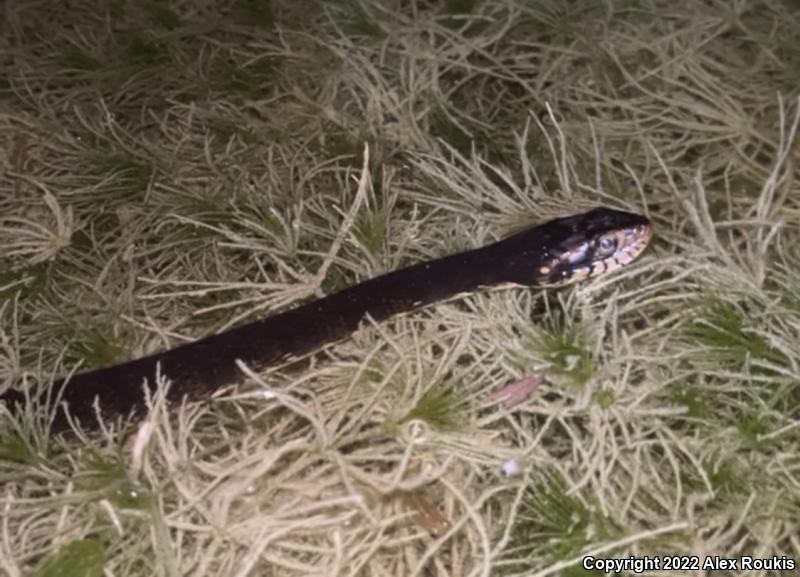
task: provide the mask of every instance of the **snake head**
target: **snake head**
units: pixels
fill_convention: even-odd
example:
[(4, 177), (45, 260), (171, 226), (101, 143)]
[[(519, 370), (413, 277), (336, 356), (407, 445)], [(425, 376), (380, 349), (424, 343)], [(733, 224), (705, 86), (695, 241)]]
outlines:
[(647, 246), (652, 236), (652, 227), (648, 218), (637, 214), (601, 207), (582, 214), (555, 220), (546, 224), (545, 245), (541, 258), (537, 265), (537, 284), (552, 286), (564, 285), (602, 274), (632, 262)]

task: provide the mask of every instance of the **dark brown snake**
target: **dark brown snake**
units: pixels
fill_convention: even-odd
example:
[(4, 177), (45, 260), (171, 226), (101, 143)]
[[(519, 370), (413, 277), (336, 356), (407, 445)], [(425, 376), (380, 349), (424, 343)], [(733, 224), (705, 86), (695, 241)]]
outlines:
[(142, 416), (147, 410), (145, 389), (154, 392), (157, 370), (170, 380), (167, 397), (170, 402), (208, 399), (213, 393), (244, 378), (235, 361), (240, 360), (256, 371), (308, 355), (348, 336), (368, 317), (374, 322), (381, 322), (395, 315), (474, 291), (512, 285), (535, 287), (558, 286), (601, 274), (629, 263), (645, 249), (652, 235), (650, 221), (644, 216), (607, 208), (597, 208), (585, 213), (549, 221), (484, 247), (421, 263), (382, 275), (284, 312), (162, 352), (124, 363), (79, 374), (54, 382), (49, 391), (26, 395), (18, 391), (6, 391), (1, 397), (14, 412), (32, 401), (43, 408), (48, 394), (59, 401), (52, 412), (51, 432), (69, 428), (68, 412), (73, 420), (88, 429), (98, 428), (99, 419), (106, 421), (128, 416)]

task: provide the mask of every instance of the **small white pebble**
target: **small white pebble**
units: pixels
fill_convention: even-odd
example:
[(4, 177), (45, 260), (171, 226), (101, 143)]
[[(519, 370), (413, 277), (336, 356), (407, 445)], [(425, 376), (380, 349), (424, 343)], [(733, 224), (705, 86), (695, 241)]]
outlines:
[(428, 440), (430, 429), (428, 425), (424, 421), (417, 419), (412, 419), (405, 424), (405, 434), (409, 442), (414, 443), (422, 443)]
[(516, 476), (520, 474), (520, 466), (516, 461), (512, 459), (505, 462), (502, 466), (502, 471), (507, 477)]

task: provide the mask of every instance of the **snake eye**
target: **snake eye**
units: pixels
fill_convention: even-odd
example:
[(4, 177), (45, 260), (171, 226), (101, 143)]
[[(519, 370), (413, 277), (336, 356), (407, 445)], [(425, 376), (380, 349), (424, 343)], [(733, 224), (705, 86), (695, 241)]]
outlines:
[(614, 238), (610, 237), (605, 237), (600, 239), (597, 247), (597, 251), (598, 255), (603, 257), (607, 256), (611, 254), (616, 250), (617, 244)]

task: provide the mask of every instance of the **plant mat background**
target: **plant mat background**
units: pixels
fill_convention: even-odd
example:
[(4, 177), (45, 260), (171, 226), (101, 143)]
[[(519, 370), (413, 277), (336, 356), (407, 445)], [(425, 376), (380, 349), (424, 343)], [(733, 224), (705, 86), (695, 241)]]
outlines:
[[(525, 225), (603, 204), (644, 212), (653, 218), (658, 235), (647, 255), (613, 276), (560, 291), (516, 290), (477, 294), (364, 330), (308, 360), (253, 376), (212, 403), (168, 411), (155, 398), (149, 419), (120, 433), (50, 439), (43, 407), (17, 420), (0, 413), (0, 573), (17, 575), (583, 575), (581, 556), (708, 555), (800, 558), (800, 420), (800, 302), (798, 92), (800, 80), (800, 13), (795, 2), (525, 1), (174, 2), (103, 0), (96, 2), (7, 2), (0, 7), (0, 379), (4, 386), (46, 386), (55, 375), (124, 361), (270, 314), (400, 266), (485, 244)], [(508, 384), (536, 375), (547, 377), (527, 398), (509, 407), (491, 396)]]

